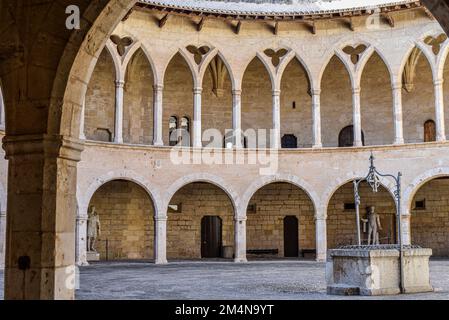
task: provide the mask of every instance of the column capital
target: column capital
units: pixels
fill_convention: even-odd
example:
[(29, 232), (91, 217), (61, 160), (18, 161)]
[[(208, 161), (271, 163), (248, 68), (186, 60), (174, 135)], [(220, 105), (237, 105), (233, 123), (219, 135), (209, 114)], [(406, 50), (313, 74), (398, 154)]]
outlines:
[(164, 87), (165, 86), (160, 84), (157, 84), (153, 85), (153, 90), (156, 91), (163, 91)]
[(439, 86), (443, 85), (444, 81), (444, 79), (437, 79), (433, 81), (434, 86)]
[(33, 154), (38, 155), (42, 155), (45, 157), (56, 157), (77, 162), (81, 160), (81, 153), (84, 148), (84, 143), (82, 140), (58, 135), (38, 134), (36, 135), (24, 135), (12, 136), (8, 135), (3, 138), (3, 146), (8, 160), (15, 157), (26, 156)]
[(237, 222), (245, 222), (247, 221), (247, 217), (246, 216), (244, 217), (234, 217), (234, 221)]
[(319, 89), (311, 89), (311, 91), (310, 91), (312, 95), (316, 96), (317, 95), (321, 95), (321, 88), (317, 88)]
[(236, 96), (240, 96), (242, 94), (242, 90), (240, 89), (234, 89), (236, 90), (232, 90), (232, 95)]
[(322, 220), (326, 221), (327, 219), (327, 214), (325, 215), (318, 215), (320, 216), (316, 215), (314, 216), (314, 220), (317, 221), (324, 221)]
[(125, 81), (123, 80), (116, 80), (115, 82), (116, 88), (123, 88), (125, 84)]
[(81, 216), (77, 216), (76, 219), (78, 221), (87, 221), (89, 217), (87, 216), (89, 215), (79, 215)]
[(201, 87), (196, 87), (194, 88), (193, 89), (193, 93), (196, 94), (202, 94), (203, 88)]
[(168, 218), (167, 216), (155, 216), (154, 219), (154, 221), (159, 222), (165, 222), (169, 219)]
[(275, 96), (280, 96), (281, 92), (281, 90), (279, 89), (276, 89), (272, 90), (272, 95)]

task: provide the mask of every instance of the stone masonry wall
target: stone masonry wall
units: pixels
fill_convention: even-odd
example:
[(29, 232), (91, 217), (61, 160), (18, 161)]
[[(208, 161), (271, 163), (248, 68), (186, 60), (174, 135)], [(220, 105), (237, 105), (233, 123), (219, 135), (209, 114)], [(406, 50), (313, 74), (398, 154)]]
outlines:
[(109, 130), (113, 138), (114, 132), (115, 98), (115, 71), (112, 59), (107, 49), (104, 49), (99, 58), (86, 92), (85, 109), (85, 134), (87, 139), (95, 140), (106, 141), (105, 136), (100, 134), (96, 129)]
[(296, 216), (298, 220), (298, 233), (299, 249), (315, 249), (315, 234), (314, 211), (313, 204), (305, 192), (295, 186), (285, 183), (275, 183), (264, 187), (257, 192), (250, 201), (250, 205), (256, 205), (256, 212), (247, 212), (247, 249), (277, 249), (280, 257), (284, 256), (284, 230), (283, 219), (287, 216)]
[[(428, 248), (433, 248), (433, 256), (449, 256), (449, 179), (436, 179), (425, 184), (416, 194), (412, 203), (411, 218), (411, 228), (412, 244), (419, 245)], [(425, 209), (415, 209), (415, 202), (425, 200)]]
[[(328, 248), (334, 248), (340, 245), (346, 245), (357, 244), (356, 217), (355, 210), (344, 210), (344, 203), (354, 203), (354, 199), (353, 182), (346, 184), (337, 190), (331, 199), (328, 206), (327, 227), (327, 236)], [(382, 187), (377, 194), (372, 192), (372, 190), (365, 182), (359, 189), (361, 199), (360, 212), (360, 218), (366, 219), (366, 207), (373, 205), (376, 211), (380, 216), (382, 229), (379, 235), (381, 243), (395, 243), (395, 203), (389, 192)], [(363, 222), (361, 225), (362, 237), (362, 241), (367, 239), (368, 234), (363, 232)]]
[(93, 196), (90, 204), (95, 206), (100, 218), (102, 232), (98, 242), (97, 247), (102, 260), (106, 259), (106, 240), (108, 240), (108, 259), (153, 259), (154, 221), (154, 210), (150, 198), (142, 188), (132, 182), (124, 181), (112, 181), (102, 186)]
[(139, 50), (132, 58), (128, 66), (125, 80), (123, 122), (123, 138), (125, 143), (142, 144), (152, 144), (153, 138), (153, 77), (151, 67), (142, 50)]
[(174, 204), (181, 205), (181, 212), (168, 212), (167, 233), (167, 259), (186, 258), (201, 258), (201, 221), (204, 216), (219, 216), (222, 221), (222, 246), (234, 246), (234, 212), (232, 204), (225, 192), (218, 188), (210, 184), (204, 183), (194, 183), (184, 187), (177, 192), (169, 203)]

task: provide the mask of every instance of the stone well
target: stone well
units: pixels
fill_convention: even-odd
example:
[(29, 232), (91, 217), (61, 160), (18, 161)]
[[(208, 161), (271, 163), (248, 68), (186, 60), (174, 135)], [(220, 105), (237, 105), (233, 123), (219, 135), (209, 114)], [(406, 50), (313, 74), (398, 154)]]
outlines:
[[(388, 295), (392, 295), (401, 293), (400, 251), (398, 245), (380, 245), (376, 246), (348, 246), (342, 247), (328, 251), (326, 270), (327, 293), (333, 295), (362, 295), (367, 296)], [(415, 246), (405, 246), (403, 250), (403, 263), (404, 267), (403, 282), (403, 293), (416, 293), (433, 291), (430, 281), (429, 263), (429, 259), (432, 254), (432, 249), (425, 249)]]

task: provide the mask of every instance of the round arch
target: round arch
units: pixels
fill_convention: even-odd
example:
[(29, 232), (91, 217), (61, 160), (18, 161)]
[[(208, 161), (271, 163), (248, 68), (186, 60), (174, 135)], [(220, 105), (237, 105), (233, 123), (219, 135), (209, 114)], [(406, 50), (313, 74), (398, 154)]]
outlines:
[(224, 181), (224, 179), (218, 176), (206, 173), (195, 173), (183, 177), (179, 179), (170, 185), (165, 192), (165, 196), (163, 200), (163, 208), (166, 210), (168, 207), (170, 201), (177, 192), (183, 187), (196, 182), (202, 182), (209, 183), (217, 187), (226, 193), (232, 204), (235, 214), (239, 211), (237, 211), (240, 198), (236, 192)]
[(130, 170), (123, 170), (121, 171), (110, 172), (106, 174), (96, 178), (91, 182), (84, 193), (81, 192), (81, 188), (79, 184), (77, 189), (79, 213), (80, 215), (87, 214), (87, 209), (89, 205), (91, 199), (95, 192), (103, 186), (109, 182), (119, 180), (124, 180), (132, 182), (143, 188), (149, 197), (152, 201), (154, 208), (155, 212), (155, 216), (160, 215), (162, 206), (161, 199), (158, 192), (156, 190), (158, 189), (153, 186), (140, 175)]
[(270, 184), (275, 183), (289, 183), (299, 188), (306, 193), (311, 200), (316, 213), (319, 206), (320, 200), (314, 189), (304, 180), (296, 176), (287, 174), (278, 174), (276, 175), (268, 176), (264, 176), (253, 182), (246, 190), (242, 197), (241, 201), (241, 205), (242, 213), (246, 213), (246, 209), (251, 199), (258, 190)]
[[(324, 192), (321, 200), (323, 204), (323, 208), (327, 211), (330, 202), (335, 193), (342, 187), (347, 184), (354, 181), (354, 180), (358, 180), (364, 178), (360, 176), (353, 176), (349, 173), (346, 177), (342, 178), (336, 179), (334, 184), (330, 185)], [(394, 184), (395, 183), (384, 177), (380, 177), (380, 182), (382, 187), (385, 188), (393, 199), (395, 198), (394, 191)]]
[(427, 171), (416, 177), (404, 190), (403, 195), (402, 206), (407, 210), (406, 213), (410, 210), (412, 203), (414, 197), (420, 188), (428, 182), (437, 178), (449, 176), (449, 167), (442, 167), (440, 168), (434, 168)]

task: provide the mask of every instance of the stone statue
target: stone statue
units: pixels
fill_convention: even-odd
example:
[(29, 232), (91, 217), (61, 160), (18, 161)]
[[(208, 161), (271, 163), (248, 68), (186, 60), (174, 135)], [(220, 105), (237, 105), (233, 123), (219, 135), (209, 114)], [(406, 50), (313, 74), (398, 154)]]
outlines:
[(96, 250), (95, 246), (97, 238), (99, 237), (101, 233), (101, 229), (100, 220), (97, 212), (96, 211), (94, 206), (89, 207), (88, 215), (87, 234), (88, 242), (87, 240), (88, 247), (88, 251), (95, 252), (96, 252)]
[[(368, 245), (378, 245), (380, 244), (379, 237), (379, 231), (382, 230), (381, 224), (380, 221), (380, 216), (376, 213), (375, 212), (375, 207), (373, 206), (369, 206), (371, 207), (367, 207), (367, 219), (362, 219), (365, 225), (368, 223)], [(365, 233), (366, 232), (366, 228), (364, 228)]]

